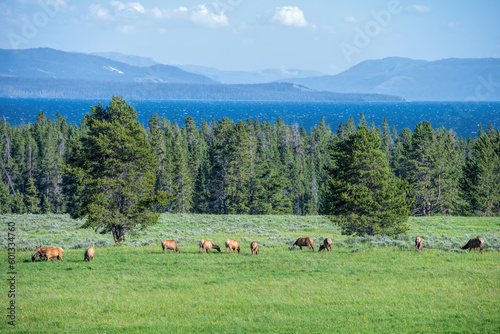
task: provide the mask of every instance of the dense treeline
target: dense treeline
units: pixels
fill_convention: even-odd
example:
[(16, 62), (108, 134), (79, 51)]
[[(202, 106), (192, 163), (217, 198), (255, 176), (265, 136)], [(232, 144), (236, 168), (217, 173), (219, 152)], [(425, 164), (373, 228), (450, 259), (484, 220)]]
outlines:
[(325, 91), (316, 91), (290, 83), (243, 84), (187, 83), (122, 82), (74, 79), (38, 78), (12, 78), (0, 77), (0, 97), (37, 98), (90, 99), (100, 99), (108, 97), (119, 91), (133, 100), (203, 100), (230, 101), (310, 101), (365, 102), (404, 101), (401, 97), (379, 94), (345, 93), (337, 93)]
[[(297, 124), (286, 125), (280, 118), (273, 124), (268, 121), (251, 120), (235, 122), (227, 118), (209, 123), (203, 121), (199, 128), (192, 117), (186, 117), (184, 126), (152, 115), (145, 131), (158, 164), (155, 188), (173, 195), (168, 205), (155, 208), (160, 212), (230, 214), (285, 214), (310, 215), (328, 212), (329, 170), (335, 166), (329, 151), (347, 140), (357, 127), (353, 119), (333, 130), (323, 120), (308, 132)], [(411, 214), (425, 216), (440, 214), (457, 215), (499, 215), (500, 209), (500, 131), (490, 125), (484, 133), (480, 127), (478, 137), (464, 139), (443, 127), (434, 130), (429, 122), (420, 122), (413, 131), (406, 128), (399, 133), (384, 120), (382, 127), (368, 126), (368, 130), (380, 136), (381, 147), (394, 175), (408, 181), (412, 199)], [(35, 123), (12, 127), (4, 118), (0, 122), (0, 152), (2, 175), (0, 185), (0, 213), (64, 213), (73, 211), (80, 190), (70, 178), (63, 177), (63, 167), (73, 150), (79, 149), (81, 139), (89, 130), (85, 121), (78, 125), (69, 124), (59, 115), (54, 119), (48, 119), (44, 113), (40, 112)], [(360, 124), (366, 123), (362, 114)]]

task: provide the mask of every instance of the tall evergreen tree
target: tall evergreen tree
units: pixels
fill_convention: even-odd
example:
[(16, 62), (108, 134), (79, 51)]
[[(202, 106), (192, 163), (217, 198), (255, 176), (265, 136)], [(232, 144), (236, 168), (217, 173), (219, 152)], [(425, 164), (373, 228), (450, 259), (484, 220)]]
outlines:
[(500, 212), (500, 161), (488, 136), (483, 135), (475, 142), (473, 158), (467, 159), (463, 172), (463, 177), (460, 184), (462, 195), (466, 202), (466, 213), (470, 214), (486, 216), (498, 215)]
[(250, 196), (249, 188), (251, 177), (251, 171), (253, 167), (251, 164), (250, 144), (247, 133), (246, 126), (242, 121), (239, 121), (230, 135), (230, 139), (228, 143), (227, 177), (226, 190), (228, 197), (228, 213), (237, 214), (244, 214), (249, 212), (250, 202), (249, 204)]
[(343, 234), (373, 235), (380, 234), (392, 235), (406, 231), (407, 227), (404, 223), (409, 217), (409, 207), (411, 202), (408, 196), (408, 184), (393, 175), (384, 154), (380, 149), (381, 143), (377, 133), (368, 129), (366, 126), (360, 125), (356, 133), (351, 134), (347, 140), (340, 142), (329, 150), (336, 165), (330, 169), (330, 204), (328, 213), (333, 221), (339, 224)]
[(148, 124), (148, 137), (151, 148), (156, 160), (158, 167), (156, 170), (156, 180), (155, 189), (168, 192), (170, 190), (171, 190), (168, 184), (169, 176), (168, 155), (167, 148), (165, 131), (160, 124), (160, 118), (157, 113), (150, 117)]
[(210, 213), (221, 214), (227, 214), (227, 189), (226, 185), (227, 181), (227, 171), (228, 167), (227, 154), (227, 149), (228, 141), (233, 130), (234, 123), (226, 117), (217, 122), (217, 124), (213, 130), (213, 136), (209, 148), (209, 163), (210, 167), (209, 176), (207, 184), (207, 188), (210, 195), (208, 202)]
[(74, 218), (87, 217), (84, 227), (91, 227), (101, 232), (112, 232), (115, 242), (124, 241), (126, 231), (136, 227), (149, 225), (158, 222), (158, 214), (151, 212), (149, 208), (153, 203), (166, 200), (166, 193), (154, 193), (155, 175), (157, 164), (146, 137), (144, 129), (137, 120), (137, 112), (121, 98), (113, 97), (108, 106), (104, 108), (99, 104), (92, 108), (92, 114), (86, 114), (85, 119), (89, 127), (88, 133), (82, 137), (82, 144), (80, 149), (73, 151), (72, 156), (66, 168), (66, 173), (74, 176), (80, 184), (84, 185), (81, 197), (81, 204), (73, 216)]
[(208, 179), (208, 171), (209, 169), (207, 160), (204, 160), (200, 166), (197, 175), (196, 179), (194, 183), (193, 196), (193, 213), (209, 213), (208, 201), (210, 197), (208, 190), (207, 177)]
[(173, 158), (173, 186), (172, 207), (173, 212), (178, 213), (188, 213), (192, 206), (192, 202), (193, 182), (189, 172), (187, 143), (183, 139), (180, 132), (177, 132), (174, 137)]
[(405, 176), (412, 186), (412, 197), (414, 198), (413, 211), (415, 215), (430, 216), (433, 210), (433, 206), (436, 202), (438, 195), (438, 191), (434, 183), (436, 172), (435, 165), (437, 156), (436, 141), (436, 135), (429, 122), (420, 122), (414, 131), (410, 145), (405, 145), (404, 154), (405, 160)]
[(38, 191), (36, 187), (32, 178), (29, 178), (28, 181), (26, 192), (24, 196), (24, 201), (26, 209), (28, 213), (33, 213), (35, 214), (40, 212), (40, 200), (38, 197)]
[(457, 214), (462, 206), (459, 194), (459, 181), (462, 176), (462, 159), (459, 151), (456, 146), (456, 140), (442, 125), (437, 132), (436, 143), (435, 174), (433, 182), (434, 186), (437, 190), (437, 195), (435, 203), (433, 203), (433, 214)]
[(52, 212), (50, 204), (45, 195), (42, 196), (41, 205), (41, 213), (46, 214), (50, 213)]
[(10, 194), (7, 185), (0, 179), (0, 214), (3, 214), (10, 213), (11, 196)]
[(382, 125), (382, 129), (381, 140), (382, 141), (381, 148), (389, 162), (391, 160), (391, 156), (393, 145), (392, 139), (391, 137), (391, 133), (389, 129), (388, 123), (386, 118), (384, 117)]
[(15, 214), (22, 214), (26, 213), (26, 206), (24, 202), (24, 198), (23, 194), (17, 191), (16, 192), (12, 198), (11, 207), (11, 212)]

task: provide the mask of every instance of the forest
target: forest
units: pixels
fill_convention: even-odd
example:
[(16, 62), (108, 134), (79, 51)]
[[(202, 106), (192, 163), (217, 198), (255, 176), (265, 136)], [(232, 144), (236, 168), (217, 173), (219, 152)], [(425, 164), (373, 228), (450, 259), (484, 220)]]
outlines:
[(227, 101), (350, 101), (368, 102), (373, 101), (404, 101), (401, 97), (381, 94), (339, 93), (312, 90), (305, 87), (289, 83), (247, 84), (233, 84), (173, 83), (129, 82), (121, 82), (73, 79), (31, 78), (12, 78), (0, 77), (0, 97), (38, 98), (90, 99), (97, 98), (106, 98), (118, 91), (134, 100), (204, 100)]
[[(480, 125), (477, 137), (462, 138), (451, 129), (433, 128), (429, 122), (423, 121), (413, 129), (404, 128), (399, 133), (385, 118), (381, 127), (366, 123), (362, 113), (357, 125), (353, 118), (333, 129), (322, 118), (317, 126), (307, 131), (298, 124), (287, 125), (279, 118), (273, 123), (267, 120), (250, 119), (236, 122), (227, 118), (207, 122), (203, 120), (198, 128), (193, 117), (187, 116), (183, 125), (155, 115), (151, 116), (144, 133), (157, 163), (155, 189), (172, 195), (167, 205), (157, 205), (156, 212), (219, 214), (275, 214), (314, 215), (328, 213), (329, 171), (335, 164), (331, 153), (363, 124), (379, 136), (382, 150), (394, 175), (410, 184), (411, 214), (415, 216), (450, 215), (497, 216), (500, 212), (500, 131), (490, 124), (484, 131)], [(84, 120), (79, 124), (70, 124), (59, 114), (52, 120), (41, 111), (33, 124), (11, 125), (4, 119), (0, 120), (0, 156), (1, 166), (0, 199), (0, 213), (72, 213), (79, 190), (71, 179), (64, 176), (63, 170), (72, 152), (78, 148), (89, 127)]]

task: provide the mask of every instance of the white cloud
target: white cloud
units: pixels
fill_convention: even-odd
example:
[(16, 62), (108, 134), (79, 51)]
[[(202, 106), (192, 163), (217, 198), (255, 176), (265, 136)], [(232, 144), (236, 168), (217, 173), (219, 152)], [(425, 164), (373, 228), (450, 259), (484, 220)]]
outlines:
[(284, 25), (288, 26), (303, 27), (307, 27), (308, 25), (303, 13), (298, 7), (294, 6), (285, 6), (281, 7), (276, 7), (275, 13), (271, 20), (273, 22), (277, 22)]
[(213, 28), (220, 27), (228, 26), (229, 24), (227, 16), (222, 12), (218, 15), (209, 11), (205, 4), (199, 5), (191, 12), (190, 18), (193, 22)]
[(117, 12), (123, 11), (127, 11), (133, 13), (137, 12), (143, 14), (144, 14), (145, 10), (141, 3), (137, 2), (130, 2), (125, 4), (125, 3), (118, 1), (111, 1), (110, 4)]
[(155, 18), (161, 19), (164, 18), (170, 18), (182, 15), (188, 12), (187, 8), (183, 6), (173, 9), (162, 9), (156, 8), (156, 7), (151, 10), (149, 10)]
[(109, 11), (98, 4), (92, 4), (89, 6), (89, 10), (93, 18), (102, 19), (100, 20), (105, 20), (110, 18)]
[(344, 19), (345, 22), (351, 23), (355, 23), (359, 22), (359, 20), (352, 16), (346, 16)]
[(430, 8), (426, 6), (422, 5), (420, 5), (414, 4), (416, 5), (412, 5), (405, 7), (406, 11), (413, 12), (422, 13), (420, 14), (426, 13), (430, 11)]

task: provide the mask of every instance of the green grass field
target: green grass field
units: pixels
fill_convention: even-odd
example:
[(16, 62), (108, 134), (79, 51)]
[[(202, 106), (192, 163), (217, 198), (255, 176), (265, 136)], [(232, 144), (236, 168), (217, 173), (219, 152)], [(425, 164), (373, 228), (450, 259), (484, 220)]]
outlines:
[[(411, 218), (409, 233), (395, 238), (354, 238), (340, 235), (339, 230), (323, 217), (261, 216), (162, 215), (160, 224), (129, 238), (126, 245), (106, 247), (110, 236), (79, 229), (80, 222), (73, 221), (66, 216), (5, 216), (0, 216), (3, 239), (6, 222), (15, 222), (17, 230), (16, 240), (23, 250), (38, 243), (64, 247), (64, 262), (31, 262), (32, 251), (19, 251), (16, 255), (16, 327), (10, 328), (6, 315), (0, 324), (0, 332), (36, 333), (119, 333), (123, 332), (152, 333), (304, 333), (348, 332), (359, 333), (500, 333), (500, 253), (498, 247), (500, 232), (500, 219), (451, 217)], [(202, 236), (222, 245), (229, 236), (241, 242), (242, 254), (213, 253), (200, 255), (196, 243)], [(321, 238), (329, 236), (335, 241), (332, 253), (290, 249), (290, 242), (299, 236), (312, 236), (317, 250)], [(484, 254), (458, 250), (468, 239), (479, 235), (486, 239)], [(6, 261), (2, 261), (2, 279), (1, 306), (5, 313), (9, 302)], [(178, 239), (181, 253), (161, 253), (160, 239)], [(95, 259), (91, 263), (83, 262), (84, 248), (96, 243)], [(413, 250), (413, 240), (416, 234), (424, 236), (424, 250), (418, 253)], [(250, 256), (249, 244), (253, 240), (259, 240), (260, 255)], [(0, 256), (7, 259), (7, 250), (1, 249)]]

